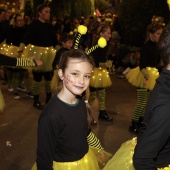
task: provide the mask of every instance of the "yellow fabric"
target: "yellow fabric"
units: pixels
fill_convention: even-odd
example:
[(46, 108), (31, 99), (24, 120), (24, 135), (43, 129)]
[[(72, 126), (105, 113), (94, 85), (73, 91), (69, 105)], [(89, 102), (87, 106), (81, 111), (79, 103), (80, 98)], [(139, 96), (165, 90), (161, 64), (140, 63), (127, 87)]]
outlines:
[(144, 76), (148, 74), (147, 69), (143, 68), (141, 71), (144, 75)]
[(0, 91), (0, 112), (2, 112), (5, 106), (5, 104), (3, 96), (1, 90)]
[(24, 43), (20, 43), (19, 50), (20, 51), (24, 51), (25, 47), (25, 44)]
[(128, 82), (137, 87), (144, 88), (151, 90), (153, 89), (156, 82), (156, 80), (159, 76), (159, 73), (157, 69), (155, 68), (148, 67), (146, 68), (148, 75), (148, 79), (146, 85), (144, 85), (144, 77), (145, 75), (141, 72), (139, 67), (135, 67), (137, 68), (131, 69), (126, 75), (126, 79), (127, 77)]
[(112, 61), (111, 60), (106, 60), (108, 61), (103, 63), (101, 62), (100, 61), (99, 66), (103, 68), (111, 68), (112, 66)]
[[(57, 162), (53, 161), (53, 170), (100, 170), (100, 168), (98, 164), (97, 156), (96, 155), (90, 147), (89, 150), (87, 154), (80, 160), (72, 162), (67, 162), (61, 163), (63, 162)], [(36, 164), (35, 163), (31, 170), (37, 170)]]
[[(135, 167), (134, 169), (132, 158), (134, 153), (134, 149), (136, 145), (137, 139), (138, 138), (134, 138), (131, 140), (129, 140), (123, 143), (119, 149), (112, 158), (111, 158), (103, 169), (104, 170), (114, 170), (112, 169), (117, 170), (135, 170)], [(165, 167), (163, 168), (158, 168), (158, 170), (170, 170), (170, 167)]]
[(35, 60), (42, 60), (43, 64), (40, 66), (33, 69), (36, 71), (41, 71), (43, 72), (52, 71), (52, 63), (54, 59), (56, 52), (56, 50), (52, 47), (42, 47), (34, 46), (30, 44), (25, 48), (24, 52), (23, 50), (23, 55), (24, 59), (26, 57), (30, 57), (35, 56)]
[(3, 47), (3, 54), (7, 55), (8, 56), (16, 58), (18, 54), (19, 47), (12, 45), (4, 44)]
[(106, 68), (97, 67), (95, 68), (94, 69), (91, 76), (90, 82), (90, 86), (92, 87), (99, 88), (103, 88), (111, 86), (112, 83), (108, 72)]
[(51, 83), (51, 88), (54, 93), (55, 93), (56, 90), (57, 92), (58, 82), (58, 77), (59, 79), (58, 74), (58, 70), (55, 70), (54, 73)]

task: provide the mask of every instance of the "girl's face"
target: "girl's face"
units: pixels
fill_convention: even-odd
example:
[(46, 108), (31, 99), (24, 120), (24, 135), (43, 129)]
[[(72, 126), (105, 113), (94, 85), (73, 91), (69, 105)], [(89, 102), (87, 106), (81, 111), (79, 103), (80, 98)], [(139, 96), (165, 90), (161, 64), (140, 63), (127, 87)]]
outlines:
[(44, 22), (46, 22), (50, 20), (50, 8), (48, 7), (46, 7), (42, 9), (43, 10), (39, 12), (39, 19)]
[(73, 96), (80, 95), (88, 88), (90, 80), (91, 73), (93, 69), (93, 67), (89, 62), (80, 60), (78, 59), (70, 59), (70, 62), (69, 60), (68, 65), (64, 73), (60, 68), (58, 72), (59, 76), (63, 82), (63, 89), (61, 89), (65, 91), (65, 95), (67, 92), (68, 96), (70, 94), (72, 94)]
[(161, 29), (158, 30), (154, 33), (153, 34), (151, 33), (149, 34), (150, 40), (154, 42), (158, 42), (159, 40), (159, 38), (163, 30)]
[(111, 37), (111, 31), (108, 27), (105, 31), (100, 33), (100, 36), (106, 39), (106, 41), (110, 41), (109, 40)]

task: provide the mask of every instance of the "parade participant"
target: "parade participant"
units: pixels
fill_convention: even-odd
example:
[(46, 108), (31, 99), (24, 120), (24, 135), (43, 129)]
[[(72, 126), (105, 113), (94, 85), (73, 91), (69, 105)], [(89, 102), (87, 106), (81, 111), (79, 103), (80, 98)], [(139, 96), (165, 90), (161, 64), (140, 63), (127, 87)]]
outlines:
[(144, 126), (140, 129), (138, 137), (123, 143), (121, 147), (111, 159), (107, 164), (103, 170), (120, 170), (124, 169), (133, 170), (170, 170), (170, 134), (169, 129), (170, 119), (170, 115), (169, 111), (170, 107), (170, 98), (169, 100), (170, 92), (170, 44), (169, 45), (170, 37), (170, 24), (164, 30), (160, 37), (158, 44), (158, 50), (161, 57), (162, 63), (163, 61), (164, 68), (161, 73), (160, 76), (157, 80), (148, 102), (144, 116)]
[[(46, 99), (45, 103), (47, 103), (50, 99), (52, 95), (51, 88), (51, 82), (53, 75), (52, 64), (56, 51), (54, 48), (58, 44), (56, 35), (54, 31), (53, 26), (49, 23), (50, 17), (50, 7), (44, 4), (40, 6), (39, 6), (37, 10), (37, 19), (30, 24), (20, 46), (20, 51), (23, 51), (23, 56), (29, 56), (34, 55), (36, 59), (40, 59), (45, 63), (41, 66), (33, 69), (33, 82), (32, 89), (34, 97), (34, 101), (33, 106), (38, 109), (42, 110), (43, 106), (40, 101), (39, 96), (41, 82), (43, 77), (44, 77), (45, 81), (44, 83), (46, 95)], [(27, 47), (24, 49), (25, 45)]]
[[(111, 85), (111, 80), (108, 73), (107, 68), (111, 68), (112, 64), (112, 62), (111, 61), (107, 61), (107, 53), (108, 45), (107, 45), (103, 48), (98, 48), (91, 53), (91, 54), (93, 57), (95, 63), (95, 67), (93, 73), (91, 77), (90, 84), (90, 91), (89, 102), (91, 105), (97, 96), (97, 92), (98, 92), (99, 106), (99, 119), (104, 120), (110, 122), (113, 120), (107, 113), (105, 109), (105, 99), (106, 95), (105, 88)], [(106, 25), (100, 25), (97, 31), (97, 37), (96, 41), (101, 37), (105, 38), (107, 42), (108, 41), (110, 40), (111, 34), (110, 27)]]
[[(24, 24), (23, 17), (20, 15), (22, 14), (17, 13), (16, 15), (15, 13), (11, 20), (9, 28), (7, 32), (6, 41), (6, 45), (5, 43), (2, 49), (4, 49), (4, 53), (12, 57), (22, 57), (20, 52), (19, 50), (19, 46), (22, 39), (25, 33), (26, 29), (25, 25)], [(28, 69), (19, 67), (7, 67), (7, 71), (8, 89), (9, 91), (13, 91), (13, 94), (15, 99), (19, 99), (20, 97), (18, 93), (18, 88), (20, 84), (24, 79), (24, 83), (26, 88), (26, 96), (33, 98), (30, 87), (30, 79)], [(21, 90), (25, 90), (25, 87), (24, 89)], [(12, 84), (12, 88), (11, 86)]]
[(61, 56), (58, 67), (58, 75), (61, 81), (58, 85), (60, 86), (59, 91), (49, 102), (44, 109), (41, 114), (38, 123), (38, 131), (37, 156), (36, 163), (31, 170), (73, 170), (85, 170), (100, 170), (99, 165), (95, 155), (89, 145), (91, 145), (99, 151), (101, 151), (101, 146), (94, 136), (89, 130), (87, 118), (87, 108), (84, 100), (80, 97), (83, 92), (88, 88), (90, 81), (90, 77), (94, 66), (92, 58), (83, 51), (79, 49), (73, 49), (66, 52)]
[(132, 132), (137, 132), (139, 131), (139, 127), (142, 126), (142, 121), (145, 109), (150, 93), (152, 90), (155, 84), (155, 80), (158, 78), (159, 74), (158, 69), (157, 71), (158, 66), (159, 68), (160, 58), (158, 54), (157, 43), (161, 34), (163, 29), (161, 25), (157, 24), (150, 24), (147, 28), (146, 42), (141, 49), (140, 60), (139, 65), (140, 66), (130, 70), (126, 75), (127, 80), (133, 85), (137, 87), (137, 104), (135, 108), (133, 113), (131, 125), (130, 124), (129, 131)]
[[(6, 56), (7, 55), (0, 54), (0, 65), (9, 66), (28, 67), (33, 67), (42, 65), (42, 61), (38, 60), (34, 61), (36, 60), (33, 60), (33, 58), (28, 58), (24, 59), (20, 58), (14, 58)], [(4, 99), (2, 95), (1, 90), (0, 91), (0, 111), (3, 111), (3, 109), (5, 106), (5, 104)]]
[(72, 35), (68, 34), (64, 34), (63, 36), (62, 34), (61, 41), (61, 46), (59, 50), (57, 51), (54, 59), (52, 65), (54, 71), (54, 75), (52, 80), (51, 83), (51, 87), (54, 94), (55, 92), (57, 87), (57, 83), (56, 74), (59, 61), (63, 53), (71, 49), (73, 46), (74, 37)]

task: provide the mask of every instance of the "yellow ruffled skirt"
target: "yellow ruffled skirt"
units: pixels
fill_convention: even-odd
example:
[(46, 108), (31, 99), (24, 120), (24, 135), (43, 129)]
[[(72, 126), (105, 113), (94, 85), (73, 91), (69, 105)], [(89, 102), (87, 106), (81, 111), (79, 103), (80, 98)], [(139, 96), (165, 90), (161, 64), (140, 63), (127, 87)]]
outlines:
[(5, 106), (5, 104), (3, 96), (1, 90), (0, 91), (0, 112), (2, 112)]
[(139, 67), (135, 67), (137, 68), (131, 69), (126, 75), (126, 79), (127, 77), (128, 82), (137, 87), (141, 88), (145, 88), (151, 90), (153, 89), (156, 82), (156, 80), (159, 76), (159, 73), (157, 69), (155, 68), (148, 67), (146, 68), (148, 73), (149, 77), (146, 84), (144, 84), (144, 74), (141, 72)]
[(23, 56), (24, 58), (27, 57), (33, 57), (34, 55), (36, 61), (37, 60), (42, 60), (43, 64), (40, 66), (33, 69), (36, 71), (44, 72), (51, 71), (52, 71), (52, 63), (54, 59), (56, 52), (56, 50), (52, 47), (40, 47), (29, 44), (24, 50), (23, 52)]
[[(129, 140), (122, 144), (118, 151), (115, 154), (108, 162), (104, 168), (102, 169), (105, 170), (135, 170), (135, 167), (134, 169), (132, 158), (134, 153), (134, 149), (136, 145), (137, 141), (137, 138), (133, 138), (132, 140)], [(170, 170), (170, 167), (165, 167), (163, 168), (158, 168), (158, 170)]]
[(90, 86), (96, 88), (103, 88), (111, 86), (112, 83), (108, 72), (106, 68), (96, 67), (95, 67), (92, 73), (90, 81)]
[[(87, 154), (81, 159), (77, 161), (71, 162), (57, 162), (53, 161), (53, 170), (101, 170), (111, 157), (113, 155), (109, 153), (104, 150), (100, 150), (90, 147), (89, 146), (89, 150)], [(36, 164), (35, 163), (31, 170), (37, 170)]]
[(2, 47), (1, 52), (5, 55), (16, 58), (18, 54), (19, 47), (17, 46), (5, 44), (3, 44), (3, 49)]
[[(57, 162), (53, 161), (53, 170), (100, 170), (100, 169), (96, 155), (90, 147), (89, 150), (87, 154), (81, 159), (77, 161), (71, 162)], [(37, 170), (36, 164), (35, 163), (31, 170)]]

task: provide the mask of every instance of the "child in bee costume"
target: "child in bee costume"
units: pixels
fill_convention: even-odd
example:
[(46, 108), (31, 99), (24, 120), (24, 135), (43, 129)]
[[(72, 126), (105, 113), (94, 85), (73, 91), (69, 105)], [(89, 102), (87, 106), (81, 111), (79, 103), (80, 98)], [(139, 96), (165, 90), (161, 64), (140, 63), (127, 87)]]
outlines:
[[(42, 64), (43, 63), (39, 60), (36, 61), (31, 58), (24, 58), (26, 59), (20, 58), (16, 58), (5, 56), (7, 55), (0, 54), (0, 65), (9, 66), (24, 67), (34, 67)], [(3, 110), (5, 106), (5, 104), (3, 96), (1, 92), (1, 89), (0, 92), (0, 111), (4, 111)]]

